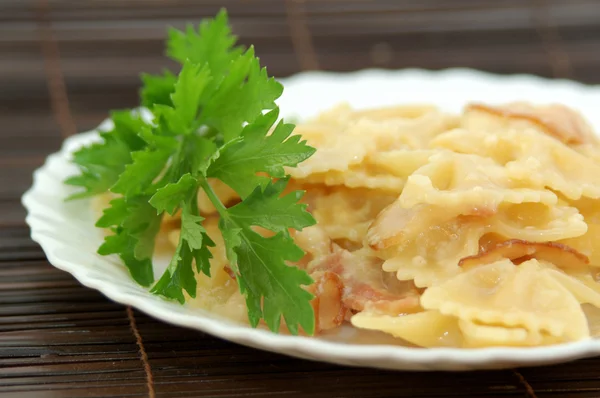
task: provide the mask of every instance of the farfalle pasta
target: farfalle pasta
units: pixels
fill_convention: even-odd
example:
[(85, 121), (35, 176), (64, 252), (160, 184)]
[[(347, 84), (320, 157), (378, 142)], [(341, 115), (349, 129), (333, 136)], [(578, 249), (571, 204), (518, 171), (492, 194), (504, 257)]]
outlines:
[(318, 150), (314, 155), (297, 167), (288, 170), (292, 178), (299, 181), (306, 180), (311, 183), (321, 183), (331, 186), (343, 185), (354, 188), (361, 187), (376, 189), (384, 189), (400, 193), (404, 181), (410, 173), (410, 169), (404, 173), (390, 172), (389, 167), (384, 167), (376, 160), (381, 154), (397, 149), (426, 149), (431, 138), (457, 125), (457, 118), (443, 113), (431, 106), (416, 106), (388, 108), (370, 111), (355, 112), (347, 105), (341, 105), (298, 127), (294, 131)]
[(441, 314), (455, 317), (462, 321), (484, 326), (500, 326), (506, 329), (518, 328), (537, 336), (548, 335), (568, 341), (578, 340), (589, 336), (586, 318), (581, 310), (579, 301), (559, 282), (544, 270), (535, 258), (517, 265), (506, 259), (490, 264), (475, 267), (425, 291), (421, 298), (421, 303), (424, 308), (438, 310)]
[[(460, 115), (450, 115), (431, 105), (410, 105), (358, 111), (343, 103), (298, 126), (295, 131), (317, 149), (317, 153), (294, 169), (285, 170), (290, 174), (289, 190), (305, 190), (302, 200), (318, 225), (290, 233), (306, 255), (294, 265), (305, 269), (315, 282), (305, 288), (315, 296), (312, 302), (318, 331), (325, 334), (348, 322), (360, 330), (378, 331), (396, 337), (398, 343), (426, 347), (450, 347), (533, 346), (563, 343), (594, 337), (586, 315), (591, 307), (600, 308), (600, 285), (595, 278), (600, 266), (600, 144), (593, 130), (581, 115), (565, 106), (518, 102), (507, 104), (468, 104)], [(199, 275), (199, 285), (211, 298), (196, 299), (197, 304), (239, 319), (243, 312), (243, 297), (230, 281), (234, 276), (227, 263), (222, 242), (216, 233), (218, 219), (206, 198), (199, 197), (199, 207), (209, 236), (217, 236), (212, 280)], [(240, 201), (232, 191), (214, 181), (214, 192), (229, 206)], [(178, 240), (177, 216), (170, 222), (172, 240)]]
[(561, 193), (568, 198), (574, 200), (584, 197), (595, 198), (600, 198), (600, 165), (594, 160), (573, 149), (554, 138), (534, 129), (523, 130), (511, 129), (500, 131), (494, 130), (469, 130), (465, 128), (453, 130), (436, 137), (432, 142), (432, 146), (448, 149), (458, 152), (480, 155), (491, 159), (503, 166), (508, 177), (514, 179), (521, 184), (537, 188), (548, 188)]

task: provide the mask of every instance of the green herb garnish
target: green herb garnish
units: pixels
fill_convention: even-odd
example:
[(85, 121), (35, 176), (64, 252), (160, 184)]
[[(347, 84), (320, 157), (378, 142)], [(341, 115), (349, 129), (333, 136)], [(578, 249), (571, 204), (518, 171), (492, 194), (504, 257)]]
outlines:
[[(277, 121), (279, 110), (274, 101), (282, 94), (282, 86), (261, 67), (252, 47), (246, 50), (236, 45), (236, 38), (231, 34), (225, 10), (212, 19), (203, 21), (197, 30), (189, 26), (184, 33), (174, 29), (169, 31), (167, 55), (183, 65), (178, 77), (168, 72), (157, 76), (142, 74), (141, 104), (150, 110), (153, 116), (152, 122), (145, 121), (138, 111), (121, 111), (112, 113), (113, 129), (101, 134), (102, 141), (76, 151), (73, 158), (81, 173), (68, 179), (65, 183), (84, 188), (69, 199), (82, 198), (110, 192), (117, 195), (95, 225), (113, 230), (98, 251), (101, 255), (118, 254), (135, 280), (156, 294), (185, 303), (184, 289), (192, 298), (196, 296), (196, 273), (210, 274), (210, 248), (214, 246), (203, 227), (197, 204), (199, 189), (204, 191), (220, 215), (219, 227), (224, 239), (229, 260), (247, 305), (250, 324), (255, 327), (263, 318), (271, 330), (278, 332), (282, 316), (290, 332), (297, 334), (300, 326), (308, 334), (314, 334), (314, 314), (310, 302), (313, 296), (301, 287), (313, 282), (306, 272), (287, 264), (301, 258), (303, 253), (288, 233), (289, 228), (300, 230), (316, 222), (299, 202), (303, 192), (282, 193), (288, 181), (283, 166), (294, 167), (316, 151), (291, 132), (295, 126)], [(155, 283), (152, 267), (154, 244), (164, 213), (173, 214), (181, 209), (181, 234), (176, 251), (165, 273)], [(237, 192), (243, 200), (239, 204), (226, 209), (207, 182), (207, 178), (219, 179)], [(257, 226), (273, 231), (275, 236), (264, 237), (253, 230)]]

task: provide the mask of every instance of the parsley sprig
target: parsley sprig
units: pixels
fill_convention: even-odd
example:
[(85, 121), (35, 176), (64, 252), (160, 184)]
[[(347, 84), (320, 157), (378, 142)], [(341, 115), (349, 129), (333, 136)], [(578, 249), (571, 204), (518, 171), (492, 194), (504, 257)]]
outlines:
[[(305, 206), (298, 203), (303, 193), (299, 191), (284, 194), (288, 179), (283, 167), (294, 167), (316, 151), (292, 133), (294, 126), (278, 120), (279, 110), (274, 101), (282, 94), (282, 86), (261, 67), (252, 47), (245, 50), (235, 44), (224, 10), (213, 19), (203, 21), (197, 30), (190, 26), (185, 31), (169, 30), (167, 55), (182, 65), (180, 74), (142, 75), (141, 104), (152, 112), (153, 120), (149, 122), (136, 110), (112, 112), (113, 129), (101, 134), (102, 141), (83, 148), (74, 153), (73, 159), (81, 174), (68, 178), (65, 183), (83, 188), (70, 199), (83, 198), (111, 192), (115, 197), (95, 225), (112, 230), (98, 250), (101, 255), (117, 254), (136, 282), (150, 288), (150, 292), (185, 303), (184, 290), (191, 298), (196, 296), (196, 273), (210, 274), (211, 249), (214, 245), (203, 226), (197, 202), (200, 190), (205, 192), (220, 216), (219, 228), (225, 243), (227, 256), (247, 304), (249, 321), (255, 328), (262, 318), (272, 331), (279, 331), (282, 316), (291, 333), (297, 334), (300, 326), (308, 335), (314, 333), (314, 314), (310, 302), (313, 296), (302, 287), (313, 282), (306, 272), (288, 264), (300, 259), (304, 254), (290, 236), (289, 229), (300, 230), (315, 223)], [(155, 241), (165, 212), (172, 215), (181, 211), (181, 233), (175, 253), (163, 275), (155, 282), (152, 265)], [(236, 191), (243, 200), (238, 204), (227, 209), (208, 183), (208, 178), (218, 179)], [(258, 226), (274, 232), (267, 238), (255, 231)]]

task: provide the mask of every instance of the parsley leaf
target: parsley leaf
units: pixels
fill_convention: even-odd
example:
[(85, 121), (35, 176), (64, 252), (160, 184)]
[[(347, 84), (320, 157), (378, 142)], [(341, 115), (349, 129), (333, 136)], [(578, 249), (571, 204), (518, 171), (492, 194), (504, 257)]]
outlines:
[(175, 83), (177, 79), (176, 76), (169, 71), (164, 71), (162, 76), (153, 75), (142, 73), (141, 78), (143, 83), (143, 87), (140, 91), (141, 105), (149, 108), (156, 104), (171, 106), (172, 105), (171, 94), (173, 92)]
[(252, 122), (261, 114), (262, 110), (276, 108), (275, 100), (282, 94), (283, 89), (281, 84), (268, 76), (265, 68), (261, 69), (258, 58), (254, 57), (254, 50), (252, 46), (241, 56), (231, 63), (229, 72), (223, 80), (219, 89), (206, 104), (200, 117), (203, 122), (221, 132), (226, 142), (238, 136), (242, 130), (244, 122)]
[(213, 241), (206, 235), (206, 231), (199, 222), (203, 220), (203, 218), (194, 214), (188, 205), (182, 208), (182, 223), (181, 232), (178, 245), (175, 254), (170, 263), (167, 269), (161, 278), (152, 288), (152, 292), (171, 298), (175, 299), (182, 303), (186, 302), (182, 290), (184, 290), (192, 297), (196, 297), (196, 288), (197, 284), (192, 266), (192, 259), (195, 259), (197, 271), (202, 272), (210, 277), (210, 265), (209, 261), (212, 256), (207, 248), (215, 246)]
[(190, 198), (197, 189), (197, 181), (191, 174), (186, 173), (175, 183), (170, 183), (163, 187), (157, 190), (155, 194), (151, 197), (149, 201), (152, 206), (156, 208), (159, 213), (165, 211), (170, 214), (173, 215), (181, 202)]
[(181, 222), (181, 238), (187, 241), (190, 250), (195, 250), (203, 248), (202, 240), (206, 231), (200, 223), (204, 218), (193, 214), (189, 210), (184, 209), (182, 213)]
[[(244, 199), (241, 203), (226, 210), (204, 180), (201, 185), (219, 212), (221, 219), (219, 226), (225, 241), (228, 259), (236, 275), (241, 292), (245, 295), (250, 323), (255, 326), (262, 317), (272, 331), (278, 330), (282, 315), (290, 332), (296, 334), (300, 325), (309, 335), (314, 332), (314, 315), (310, 302), (312, 295), (302, 288), (313, 280), (302, 270), (288, 266), (287, 262), (298, 261), (304, 254), (289, 236), (288, 228), (301, 229), (316, 223), (311, 215), (306, 212), (306, 206), (297, 203), (302, 193), (294, 192), (285, 196), (280, 196), (287, 184), (287, 178), (274, 182), (267, 176), (256, 176), (256, 172), (270, 172), (273, 177), (284, 177), (284, 165), (295, 165), (315, 152), (297, 137), (288, 138), (293, 128), (280, 122), (271, 135), (266, 136), (268, 129), (278, 117), (275, 111), (257, 118), (256, 125), (247, 125), (241, 138), (222, 148), (218, 155), (213, 157), (206, 174), (220, 179), (238, 192)], [(279, 233), (269, 238), (263, 237), (253, 230), (251, 226), (260, 226)], [(246, 187), (255, 187), (248, 196)]]
[[(298, 324), (309, 334), (314, 333), (315, 322), (312, 308), (309, 301), (314, 297), (301, 286), (313, 283), (311, 278), (303, 271), (295, 267), (286, 265), (286, 261), (297, 261), (305, 254), (293, 241), (287, 232), (282, 232), (270, 238), (266, 238), (247, 228), (243, 228), (239, 233), (239, 245), (230, 240), (226, 240), (227, 247), (235, 251), (237, 259), (237, 276), (241, 291), (246, 297), (246, 302), (249, 312), (249, 319), (252, 326), (256, 326), (260, 318), (264, 318), (269, 328), (274, 331), (278, 330), (282, 315), (291, 334), (298, 334)], [(232, 226), (225, 221), (220, 224), (221, 230), (229, 230)]]
[(269, 182), (264, 189), (259, 186), (242, 202), (228, 209), (228, 213), (231, 219), (235, 221), (237, 225), (243, 225), (248, 228), (251, 226), (259, 226), (275, 232), (283, 232), (290, 228), (301, 230), (308, 226), (314, 225), (315, 221), (311, 214), (306, 211), (307, 205), (298, 203), (304, 193), (300, 191), (291, 192), (282, 197), (281, 195), (287, 184), (287, 179), (281, 179), (274, 183)]
[(174, 91), (171, 95), (172, 106), (157, 104), (154, 109), (162, 115), (168, 126), (167, 130), (174, 134), (190, 134), (190, 129), (194, 124), (200, 103), (200, 98), (204, 89), (210, 80), (210, 70), (205, 66), (193, 64), (188, 59), (184, 64), (182, 69), (175, 84)]
[(234, 46), (237, 39), (231, 32), (226, 11), (222, 9), (213, 20), (203, 20), (196, 31), (193, 26), (188, 25), (185, 32), (170, 28), (166, 54), (173, 59), (183, 64), (187, 60), (197, 64), (204, 64), (208, 66), (214, 78), (207, 88), (206, 96), (211, 95), (219, 86), (226, 76), (232, 61), (238, 58), (243, 48)]
[(197, 284), (192, 266), (193, 255), (186, 241), (181, 238), (174, 255), (166, 271), (156, 284), (152, 287), (151, 292), (170, 298), (177, 299), (181, 304), (185, 303), (185, 297), (183, 293), (183, 288), (192, 297), (196, 297), (196, 288)]
[(148, 197), (141, 196), (130, 198), (118, 198), (111, 201), (110, 206), (104, 210), (103, 215), (97, 222), (96, 226), (105, 228), (118, 227), (126, 230), (131, 237), (135, 239), (133, 253), (137, 259), (151, 258), (154, 247), (154, 238), (160, 226), (161, 217), (148, 202)]
[(256, 186), (263, 186), (270, 181), (268, 177), (257, 175), (258, 172), (265, 172), (276, 178), (285, 177), (284, 166), (293, 167), (309, 157), (314, 153), (315, 149), (309, 146), (296, 135), (289, 136), (295, 126), (281, 122), (277, 124), (272, 134), (268, 135), (269, 130), (276, 120), (278, 115), (278, 110), (276, 109), (266, 114), (258, 116), (255, 122), (246, 126), (241, 134), (242, 140), (237, 141), (223, 147), (207, 170), (207, 175), (221, 180), (231, 187), (243, 198), (249, 195)]
[(80, 187), (85, 189), (72, 195), (70, 199), (89, 197), (106, 192), (117, 180), (127, 165), (132, 161), (131, 152), (144, 148), (144, 141), (137, 136), (136, 131), (142, 128), (145, 124), (139, 115), (128, 111), (112, 113), (113, 129), (99, 134), (103, 141), (89, 145), (78, 150), (73, 154), (73, 162), (82, 170), (80, 175), (69, 177), (65, 182), (66, 184)]
[[(227, 256), (247, 305), (250, 324), (255, 327), (263, 318), (271, 330), (278, 331), (282, 318), (294, 335), (301, 328), (309, 334), (314, 332), (314, 314), (310, 301), (313, 297), (304, 287), (313, 281), (304, 271), (289, 264), (302, 258), (303, 253), (290, 236), (289, 229), (300, 230), (316, 222), (299, 202), (303, 192), (284, 193), (288, 181), (284, 167), (294, 167), (314, 153), (314, 149), (292, 133), (294, 126), (283, 122), (276, 123), (279, 113), (275, 102), (283, 88), (261, 67), (252, 47), (245, 51), (238, 46), (229, 26), (226, 11), (221, 11), (214, 19), (203, 21), (197, 29), (188, 26), (185, 32), (170, 29), (166, 53), (183, 66), (178, 74), (142, 75), (141, 103), (154, 115), (152, 123), (144, 122), (137, 111), (112, 113), (114, 128), (101, 134), (102, 141), (81, 149), (73, 155), (73, 161), (79, 168), (81, 174), (69, 178), (65, 183), (81, 187), (71, 198), (108, 194), (115, 196), (95, 225), (111, 231), (97, 251), (103, 255), (118, 254), (134, 280), (155, 294), (184, 303), (187, 297), (196, 297), (198, 272), (210, 276), (211, 248), (215, 246), (205, 230), (197, 201), (199, 190), (204, 191), (220, 215), (219, 225)], [(180, 237), (175, 252), (166, 270), (155, 284), (152, 263), (156, 239), (165, 213), (174, 214), (181, 209)], [(223, 205), (208, 183), (208, 178), (216, 178), (236, 191), (244, 200), (228, 209)], [(265, 237), (255, 231), (258, 226), (274, 232), (274, 236)]]
[(132, 158), (132, 162), (125, 167), (125, 169), (111, 188), (112, 192), (122, 194), (126, 196), (130, 196), (143, 193), (152, 183), (154, 179), (158, 176), (165, 167), (165, 163), (171, 155), (170, 149), (161, 149), (154, 150), (148, 149), (131, 153)]
[(144, 286), (148, 286), (154, 281), (151, 257), (154, 251), (155, 236), (158, 232), (162, 218), (149, 204), (147, 198), (142, 197), (130, 198), (132, 199), (120, 198), (114, 199), (110, 202), (110, 206), (104, 210), (103, 215), (97, 222), (96, 226), (113, 229), (114, 234), (105, 237), (103, 245), (99, 248), (98, 253), (103, 255), (118, 254), (130, 272), (135, 281)]

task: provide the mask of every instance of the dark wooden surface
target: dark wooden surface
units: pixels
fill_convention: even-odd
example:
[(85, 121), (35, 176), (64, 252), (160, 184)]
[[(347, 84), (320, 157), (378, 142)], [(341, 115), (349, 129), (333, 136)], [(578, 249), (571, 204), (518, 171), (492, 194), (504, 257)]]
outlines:
[(242, 396), (389, 397), (600, 397), (600, 357), (552, 367), (452, 374), (396, 372), (341, 367), (292, 359), (235, 345), (198, 332), (168, 326), (108, 300), (95, 291), (83, 287), (69, 275), (50, 267), (41, 249), (29, 239), (19, 198), (31, 182), (31, 174), (48, 153), (57, 150), (64, 136), (93, 127), (106, 116), (108, 110), (136, 105), (139, 71), (155, 72), (170, 65), (162, 56), (165, 28), (169, 25), (180, 26), (214, 14), (221, 5), (229, 9), (234, 29), (245, 43), (254, 43), (263, 61), (276, 76), (286, 76), (304, 69), (353, 70), (368, 67), (424, 67), (436, 69), (454, 66), (467, 66), (500, 73), (526, 72), (546, 76), (567, 77), (590, 83), (600, 83), (600, 2), (591, 0), (510, 0), (336, 1), (230, 0), (224, 1), (124, 0), (0, 0), (0, 395), (23, 397), (186, 396), (238, 397)]

